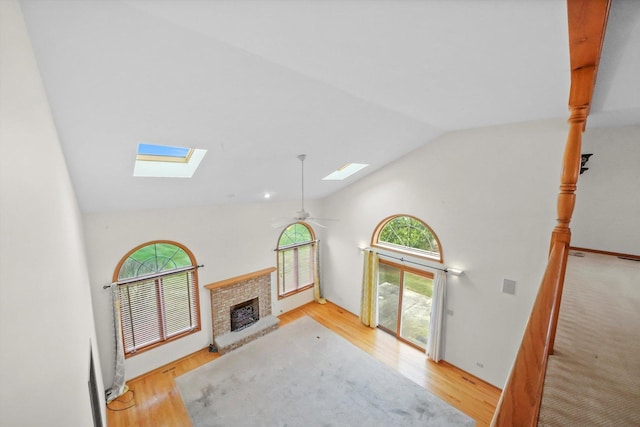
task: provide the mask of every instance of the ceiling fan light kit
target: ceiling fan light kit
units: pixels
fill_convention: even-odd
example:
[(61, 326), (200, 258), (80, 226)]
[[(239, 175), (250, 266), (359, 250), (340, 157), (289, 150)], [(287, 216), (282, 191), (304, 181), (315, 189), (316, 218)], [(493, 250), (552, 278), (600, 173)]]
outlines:
[(296, 219), (303, 221), (309, 218), (310, 214), (310, 213), (304, 210), (300, 210), (296, 212)]

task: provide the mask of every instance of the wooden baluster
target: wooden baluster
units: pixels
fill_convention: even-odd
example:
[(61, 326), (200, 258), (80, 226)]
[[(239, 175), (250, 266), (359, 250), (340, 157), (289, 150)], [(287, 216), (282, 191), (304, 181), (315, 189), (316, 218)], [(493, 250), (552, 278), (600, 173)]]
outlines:
[(571, 234), (569, 226), (574, 208), (575, 204), (575, 192), (580, 169), (581, 155), (581, 148), (582, 134), (588, 111), (588, 106), (572, 107), (569, 122), (569, 131), (564, 154), (560, 188), (557, 205), (557, 224), (553, 232), (552, 240), (569, 243)]
[(557, 244), (562, 245), (563, 249), (561, 253), (562, 259), (561, 275), (555, 293), (555, 301), (552, 314), (550, 329), (550, 342), (548, 348), (548, 354), (553, 354), (554, 345), (559, 313), (571, 236), (570, 223), (575, 205), (576, 192), (581, 162), (581, 151), (582, 135), (589, 109), (587, 105), (571, 108), (569, 123), (569, 131), (564, 154), (560, 188), (557, 203), (557, 224), (552, 234), (551, 247)]

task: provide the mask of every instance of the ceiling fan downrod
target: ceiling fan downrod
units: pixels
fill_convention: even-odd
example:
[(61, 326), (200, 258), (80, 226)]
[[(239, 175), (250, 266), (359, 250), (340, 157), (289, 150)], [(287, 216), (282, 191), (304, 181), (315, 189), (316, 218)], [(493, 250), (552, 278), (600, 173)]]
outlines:
[(301, 212), (305, 213), (304, 204), (304, 161), (306, 158), (306, 154), (301, 154), (296, 157), (301, 161)]

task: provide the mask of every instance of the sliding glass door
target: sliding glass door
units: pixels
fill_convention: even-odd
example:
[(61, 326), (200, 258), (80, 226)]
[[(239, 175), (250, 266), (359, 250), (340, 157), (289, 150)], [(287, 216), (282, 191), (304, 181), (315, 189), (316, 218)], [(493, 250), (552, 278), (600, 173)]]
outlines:
[(429, 273), (409, 268), (405, 266), (380, 260), (379, 264), (378, 289), (378, 327), (423, 350), (426, 346), (429, 329), (433, 288), (433, 276)]

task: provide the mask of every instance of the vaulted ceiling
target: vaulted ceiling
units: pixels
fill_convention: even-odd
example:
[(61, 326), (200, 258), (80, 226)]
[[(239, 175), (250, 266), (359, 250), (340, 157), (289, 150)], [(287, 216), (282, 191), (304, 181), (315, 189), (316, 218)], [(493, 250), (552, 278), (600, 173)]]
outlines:
[[(271, 200), (298, 200), (300, 196), (300, 165), (296, 155), (305, 153), (305, 194), (310, 200), (324, 197), (449, 131), (539, 119), (567, 118), (570, 73), (566, 2), (562, 0), (335, 0), (263, 1), (133, 0), (129, 1), (21, 0), (22, 9), (81, 209), (85, 212), (95, 212), (262, 201), (265, 190), (274, 194)], [(616, 126), (640, 123), (640, 1), (614, 0), (610, 15), (588, 126)], [(135, 178), (132, 171), (138, 142), (193, 147), (209, 151), (192, 179)], [(344, 181), (325, 181), (321, 178), (348, 162), (368, 163), (369, 167)]]

